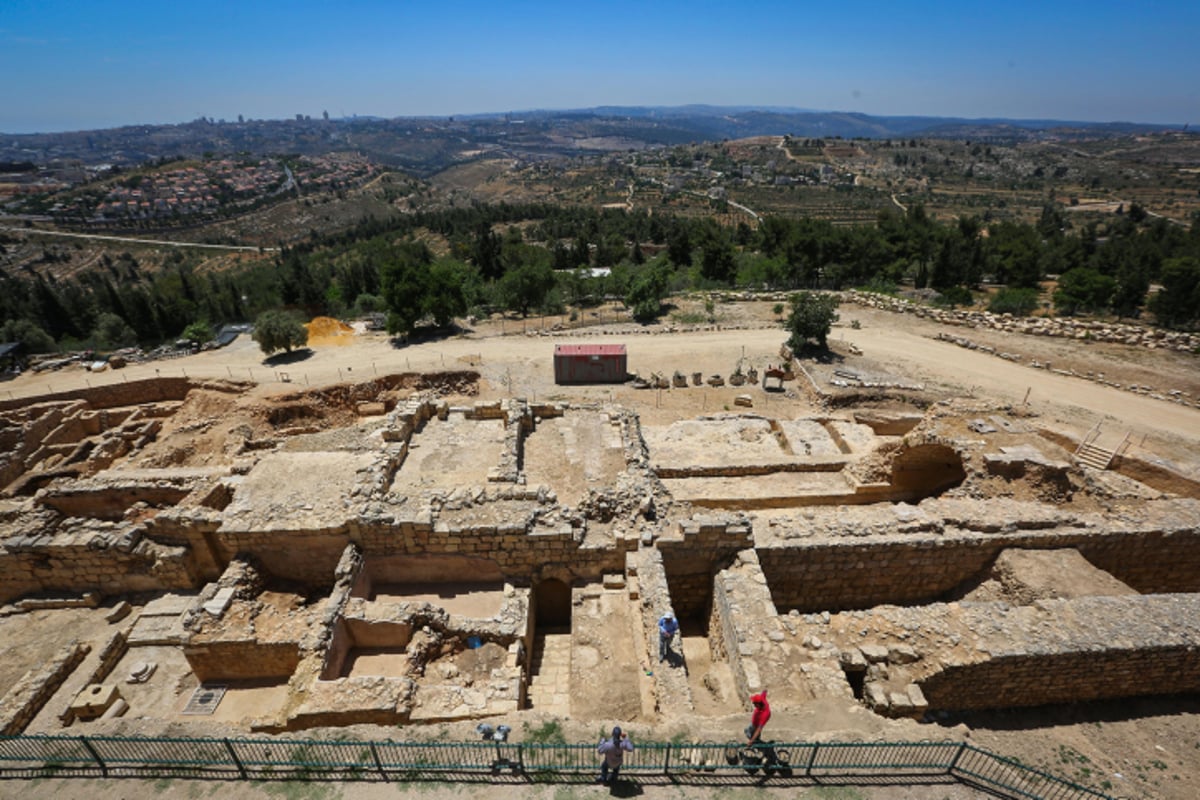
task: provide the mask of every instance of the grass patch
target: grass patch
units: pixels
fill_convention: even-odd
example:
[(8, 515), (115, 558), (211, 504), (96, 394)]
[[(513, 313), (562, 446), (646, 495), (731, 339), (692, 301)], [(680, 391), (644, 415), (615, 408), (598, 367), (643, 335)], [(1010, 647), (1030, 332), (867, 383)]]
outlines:
[(686, 311), (675, 311), (668, 316), (671, 322), (678, 324), (710, 324), (710, 316), (704, 312)]
[(526, 742), (538, 744), (567, 744), (560, 721), (550, 720), (537, 727), (531, 727), (527, 722), (523, 726), (523, 735)]

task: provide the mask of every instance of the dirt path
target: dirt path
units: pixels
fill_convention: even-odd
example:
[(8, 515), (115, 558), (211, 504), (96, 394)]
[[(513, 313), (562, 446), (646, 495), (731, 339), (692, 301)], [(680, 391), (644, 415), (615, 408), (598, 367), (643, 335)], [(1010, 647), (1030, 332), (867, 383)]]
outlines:
[(964, 393), (992, 397), (1003, 401), (1021, 403), (1027, 395), (1031, 403), (1065, 410), (1070, 409), (1119, 421), (1137, 431), (1150, 433), (1165, 432), (1173, 435), (1194, 437), (1200, 435), (1200, 411), (1099, 385), (1078, 379), (1037, 370), (910, 332), (888, 327), (844, 331), (845, 339), (880, 361), (908, 365), (916, 375), (959, 389)]
[(25, 800), (58, 800), (87, 797), (91, 800), (143, 800), (147, 798), (219, 798), (223, 800), (387, 800), (398, 797), (419, 797), (425, 800), (446, 800), (486, 796), (492, 800), (574, 800), (578, 798), (643, 797), (649, 800), (677, 800), (684, 797), (697, 800), (749, 800), (773, 798), (792, 800), (978, 800), (989, 796), (954, 784), (905, 786), (831, 787), (675, 786), (626, 783), (611, 789), (584, 783), (551, 785), (455, 783), (364, 783), (200, 781), (162, 779), (153, 781), (125, 779), (100, 780), (56, 779), (49, 780), (0, 782), (0, 798), (21, 798)]
[(96, 234), (84, 234), (60, 231), (4, 226), (0, 226), (0, 230), (12, 233), (17, 233), (103, 241), (149, 245), (229, 251), (256, 252), (278, 252), (279, 247), (263, 247), (244, 245), (228, 245), (184, 242), (165, 240), (159, 240)]

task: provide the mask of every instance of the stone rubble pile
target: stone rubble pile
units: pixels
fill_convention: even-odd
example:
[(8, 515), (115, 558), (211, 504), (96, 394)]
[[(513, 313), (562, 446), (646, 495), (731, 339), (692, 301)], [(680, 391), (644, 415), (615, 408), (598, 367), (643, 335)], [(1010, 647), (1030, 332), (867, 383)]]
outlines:
[(918, 304), (899, 298), (849, 289), (841, 295), (843, 301), (896, 313), (907, 313), (944, 324), (1031, 335), (1122, 344), (1150, 349), (1165, 349), (1180, 352), (1197, 352), (1200, 348), (1200, 334), (1159, 329), (1134, 324), (1044, 317), (1015, 317), (1010, 314), (996, 314), (988, 311), (937, 308)]

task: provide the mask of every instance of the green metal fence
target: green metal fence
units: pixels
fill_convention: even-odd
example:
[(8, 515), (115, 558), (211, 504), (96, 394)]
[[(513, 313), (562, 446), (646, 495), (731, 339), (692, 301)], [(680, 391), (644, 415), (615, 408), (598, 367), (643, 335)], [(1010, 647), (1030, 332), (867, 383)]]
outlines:
[[(376, 781), (453, 780), (576, 782), (593, 779), (599, 763), (595, 745), (492, 742), (417, 742), (256, 738), (153, 738), (96, 736), (23, 735), (0, 738), (0, 778), (63, 776), (150, 777), (194, 777), (219, 775), (261, 780), (353, 780)], [(703, 783), (774, 782), (797, 785), (874, 783), (963, 783), (1012, 800), (1113, 800), (1104, 794), (962, 742), (848, 743), (764, 743), (751, 748), (738, 744), (702, 743), (643, 743), (626, 755), (621, 774), (642, 782)]]

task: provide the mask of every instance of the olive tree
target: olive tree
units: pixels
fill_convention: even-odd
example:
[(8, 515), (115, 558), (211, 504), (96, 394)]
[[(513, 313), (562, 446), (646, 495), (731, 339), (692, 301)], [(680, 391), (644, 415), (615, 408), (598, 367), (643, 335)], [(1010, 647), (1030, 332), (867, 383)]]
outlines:
[(307, 342), (307, 332), (301, 322), (292, 314), (276, 310), (262, 312), (256, 320), (252, 336), (265, 354), (269, 355), (275, 351), (282, 350), (290, 353), (294, 348), (304, 346)]
[(833, 323), (839, 319), (836, 311), (839, 301), (835, 295), (812, 292), (799, 292), (790, 297), (791, 312), (787, 322), (787, 328), (790, 333), (788, 345), (796, 354), (808, 348), (810, 341), (815, 341), (818, 349), (827, 350), (827, 338)]

